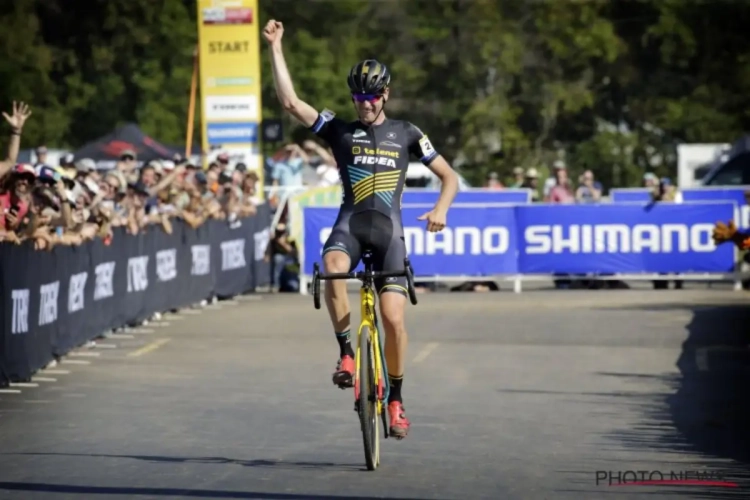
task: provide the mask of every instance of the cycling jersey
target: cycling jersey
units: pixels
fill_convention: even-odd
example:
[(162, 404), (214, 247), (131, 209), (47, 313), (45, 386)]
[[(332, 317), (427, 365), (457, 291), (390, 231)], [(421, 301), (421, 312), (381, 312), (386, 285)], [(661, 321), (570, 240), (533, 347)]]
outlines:
[[(358, 121), (348, 123), (334, 117), (333, 113), (324, 110), (310, 129), (330, 145), (339, 170), (343, 193), (343, 199), (339, 214), (330, 236), (324, 246), (323, 254), (337, 249), (350, 255), (351, 269), (355, 268), (366, 248), (372, 249), (374, 269), (378, 271), (401, 271), (406, 253), (401, 216), (401, 201), (409, 162), (410, 154), (420, 159), (425, 165), (429, 165), (438, 155), (428, 138), (419, 128), (406, 121), (387, 119), (379, 125), (365, 125)], [(379, 292), (394, 291), (406, 294), (405, 278), (390, 278), (376, 283)]]

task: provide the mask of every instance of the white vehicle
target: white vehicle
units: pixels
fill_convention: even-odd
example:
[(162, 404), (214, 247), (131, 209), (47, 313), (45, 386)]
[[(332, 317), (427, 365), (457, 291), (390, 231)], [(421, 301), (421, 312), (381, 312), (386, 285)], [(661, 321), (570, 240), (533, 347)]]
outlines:
[[(409, 188), (440, 189), (440, 181), (436, 175), (431, 172), (429, 168), (424, 165), (420, 162), (410, 162), (408, 167), (405, 186)], [(471, 185), (456, 171), (459, 181), (459, 190), (466, 190), (471, 188)]]

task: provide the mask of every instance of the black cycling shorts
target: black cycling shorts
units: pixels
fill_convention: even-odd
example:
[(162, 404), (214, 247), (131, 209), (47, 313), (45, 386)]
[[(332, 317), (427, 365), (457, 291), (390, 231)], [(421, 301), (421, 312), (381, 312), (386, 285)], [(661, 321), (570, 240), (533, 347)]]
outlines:
[[(392, 219), (374, 209), (363, 212), (339, 217), (333, 229), (323, 248), (323, 255), (331, 251), (343, 251), (349, 255), (351, 263), (349, 272), (353, 271), (357, 266), (366, 248), (370, 249), (372, 254), (373, 270), (378, 271), (402, 271), (404, 267), (404, 260), (406, 256), (406, 247), (402, 231), (395, 229)], [(406, 276), (375, 279), (375, 287), (379, 294), (387, 292), (397, 292), (407, 297), (408, 293)]]

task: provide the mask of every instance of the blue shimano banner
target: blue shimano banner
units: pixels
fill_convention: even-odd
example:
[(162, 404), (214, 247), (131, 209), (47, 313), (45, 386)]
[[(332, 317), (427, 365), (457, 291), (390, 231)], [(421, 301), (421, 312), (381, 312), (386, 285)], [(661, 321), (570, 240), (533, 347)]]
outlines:
[(728, 201), (735, 202), (737, 207), (737, 215), (735, 220), (738, 220), (738, 227), (745, 229), (750, 228), (750, 206), (748, 206), (745, 196), (745, 191), (750, 188), (744, 187), (735, 187), (719, 188), (708, 187), (704, 188), (689, 188), (681, 190), (684, 202), (689, 202)]
[[(416, 219), (426, 212), (426, 208), (402, 208), (402, 218), (407, 249), (416, 276), (460, 276), (485, 276), (517, 273), (517, 249), (514, 207), (466, 207), (454, 206), (449, 213), (448, 226), (441, 233), (430, 233), (425, 230), (426, 223)], [(322, 263), (321, 253), (338, 213), (338, 207), (304, 207), (304, 272), (311, 275), (314, 261)]]
[(610, 200), (614, 203), (642, 202), (647, 203), (652, 201), (651, 190), (644, 188), (614, 188), (609, 191)]
[[(502, 190), (480, 189), (459, 191), (454, 199), (454, 203), (502, 203), (525, 204), (530, 203), (531, 193), (529, 189), (506, 189)], [(403, 192), (402, 204), (435, 204), (439, 196), (439, 190), (413, 189), (408, 189)]]
[(711, 236), (715, 221), (731, 219), (735, 205), (731, 203), (657, 204), (646, 205), (581, 205), (559, 206), (544, 205), (516, 207), (516, 217), (520, 242), (519, 267), (521, 273), (637, 273), (728, 272), (733, 270), (734, 250), (733, 245), (714, 246)]

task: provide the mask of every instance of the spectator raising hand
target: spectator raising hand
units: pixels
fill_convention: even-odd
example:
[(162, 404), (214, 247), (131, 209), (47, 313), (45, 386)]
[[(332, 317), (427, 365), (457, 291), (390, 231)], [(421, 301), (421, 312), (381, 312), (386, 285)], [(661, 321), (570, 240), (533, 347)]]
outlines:
[(11, 135), (9, 143), (7, 159), (0, 163), (0, 177), (4, 176), (12, 169), (16, 162), (20, 148), (20, 139), (23, 127), (26, 121), (31, 115), (31, 111), (28, 105), (23, 102), (19, 102), (13, 101), (12, 116), (3, 111), (2, 115), (11, 127)]

